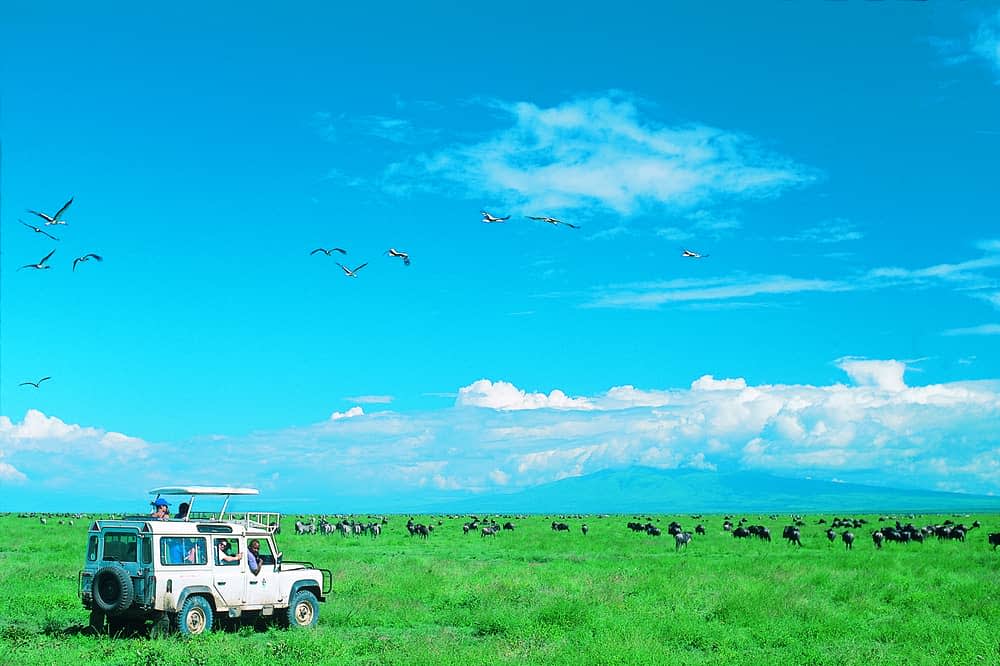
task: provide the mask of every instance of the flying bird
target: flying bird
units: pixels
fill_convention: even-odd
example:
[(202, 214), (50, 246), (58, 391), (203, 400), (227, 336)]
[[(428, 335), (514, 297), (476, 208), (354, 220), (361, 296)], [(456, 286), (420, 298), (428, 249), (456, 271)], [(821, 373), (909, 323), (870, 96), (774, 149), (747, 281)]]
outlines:
[(391, 248), (385, 253), (391, 257), (398, 257), (402, 259), (405, 266), (409, 266), (411, 262), (408, 253), (397, 251), (393, 248)]
[(337, 265), (341, 267), (347, 277), (351, 277), (356, 278), (357, 274), (356, 273), (366, 266), (367, 266), (367, 262), (366, 262), (355, 268), (353, 270), (337, 262)]
[(699, 259), (708, 257), (711, 255), (705, 254), (701, 254), (687, 249), (683, 249), (682, 253), (682, 257)]
[(93, 253), (89, 253), (81, 257), (76, 258), (73, 263), (73, 271), (75, 271), (77, 263), (82, 262), (86, 262), (92, 258), (99, 262), (103, 261), (103, 257)]
[(487, 211), (484, 210), (480, 212), (483, 216), (482, 223), (498, 223), (503, 222), (510, 219), (510, 215), (503, 217), (496, 217), (492, 215)]
[(42, 229), (38, 227), (31, 225), (27, 223), (22, 220), (18, 219), (21, 224), (27, 227), (37, 233), (40, 233), (54, 240), (58, 241), (59, 239), (53, 236)]
[(330, 257), (332, 252), (338, 252), (343, 255), (346, 255), (347, 251), (341, 248), (336, 247), (328, 249), (322, 248), (318, 248), (310, 252), (310, 256), (316, 254), (317, 252), (321, 252)]
[(52, 267), (46, 264), (46, 263), (50, 257), (54, 254), (55, 250), (53, 249), (50, 253), (40, 260), (38, 263), (25, 265), (18, 269), (18, 271), (24, 268), (43, 269), (49, 269)]
[(33, 386), (37, 389), (41, 383), (52, 378), (49, 376), (47, 376), (40, 379), (36, 382), (32, 382), (28, 381), (20, 383), (19, 386), (29, 385)]
[(553, 225), (557, 225), (561, 224), (574, 229), (579, 229), (580, 227), (576, 225), (559, 220), (559, 219), (547, 216), (526, 216), (530, 219), (545, 222)]
[(68, 223), (60, 218), (61, 216), (73, 202), (74, 198), (72, 198), (64, 204), (56, 213), (54, 216), (50, 216), (44, 213), (32, 210), (27, 211), (38, 216), (46, 220), (45, 224), (46, 226), (53, 225), (64, 225)]

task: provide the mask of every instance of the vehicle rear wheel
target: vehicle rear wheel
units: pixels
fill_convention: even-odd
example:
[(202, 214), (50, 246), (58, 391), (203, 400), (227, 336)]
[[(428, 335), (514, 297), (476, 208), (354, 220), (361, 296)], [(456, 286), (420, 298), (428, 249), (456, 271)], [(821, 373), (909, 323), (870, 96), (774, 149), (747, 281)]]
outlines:
[(210, 603), (202, 596), (190, 596), (185, 601), (177, 617), (178, 631), (184, 636), (188, 637), (200, 635), (211, 631), (213, 622), (213, 613)]
[(293, 595), (289, 606), (287, 610), (287, 622), (289, 626), (302, 628), (315, 626), (318, 622), (319, 610), (318, 602), (314, 594), (307, 590), (300, 590)]

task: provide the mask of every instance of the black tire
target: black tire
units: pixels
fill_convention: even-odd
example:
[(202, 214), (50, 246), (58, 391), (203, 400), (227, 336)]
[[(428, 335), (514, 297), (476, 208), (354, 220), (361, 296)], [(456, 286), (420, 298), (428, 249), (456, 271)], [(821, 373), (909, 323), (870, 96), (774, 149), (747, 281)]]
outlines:
[(294, 628), (304, 628), (313, 627), (317, 624), (319, 615), (319, 605), (316, 597), (311, 591), (305, 590), (299, 590), (292, 597), (285, 618), (288, 626)]
[(194, 637), (211, 631), (213, 623), (213, 611), (211, 605), (204, 597), (195, 595), (187, 597), (177, 616), (177, 626), (181, 635), (187, 637)]
[(109, 615), (118, 614), (130, 607), (134, 600), (134, 590), (129, 572), (118, 566), (109, 566), (98, 570), (93, 579), (92, 588), (93, 601), (100, 610)]

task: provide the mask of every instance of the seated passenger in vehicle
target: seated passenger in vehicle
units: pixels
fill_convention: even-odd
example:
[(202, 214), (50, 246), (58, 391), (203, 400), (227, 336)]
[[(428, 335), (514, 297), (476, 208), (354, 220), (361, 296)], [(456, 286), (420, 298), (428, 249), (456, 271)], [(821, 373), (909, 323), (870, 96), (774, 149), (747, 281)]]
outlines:
[(228, 551), (230, 546), (228, 539), (217, 539), (217, 557), (216, 564), (225, 566), (237, 564), (240, 559), (240, 554), (230, 555)]
[(259, 551), (260, 547), (260, 543), (258, 539), (254, 539), (249, 542), (247, 554), (248, 567), (251, 573), (255, 576), (259, 574), (261, 565), (261, 557)]
[(189, 511), (189, 503), (183, 501), (179, 506), (178, 511), (173, 518), (177, 519), (187, 519)]

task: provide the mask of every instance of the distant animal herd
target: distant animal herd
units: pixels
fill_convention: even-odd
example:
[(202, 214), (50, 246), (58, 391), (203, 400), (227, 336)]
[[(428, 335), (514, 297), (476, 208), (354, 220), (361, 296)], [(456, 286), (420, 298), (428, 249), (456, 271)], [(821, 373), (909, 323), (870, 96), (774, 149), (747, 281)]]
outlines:
[[(905, 524), (895, 517), (882, 515), (878, 519), (879, 525), (869, 531), (874, 548), (881, 550), (886, 543), (921, 544), (930, 539), (965, 542), (971, 533), (982, 528), (979, 519), (968, 525), (951, 520), (921, 525), (914, 524), (915, 517), (911, 515)], [(369, 516), (364, 520), (351, 516), (301, 516), (293, 522), (296, 535), (315, 534), (378, 538), (389, 523), (388, 516)], [(428, 539), (436, 528), (445, 526), (444, 519), (461, 520), (463, 534), (477, 533), (484, 538), (515, 531), (515, 520), (529, 520), (531, 515), (505, 516), (502, 524), (495, 517), (449, 515), (436, 519), (436, 524), (417, 523), (411, 517), (404, 523), (408, 536)], [(659, 518), (635, 516), (624, 525), (631, 532), (659, 538), (664, 531), (674, 538), (675, 552), (694, 542), (695, 535), (704, 536), (708, 531), (700, 515), (692, 515), (691, 520), (697, 522), (692, 531), (687, 531), (674, 519), (663, 530), (658, 524)], [(822, 532), (831, 545), (840, 539), (846, 550), (853, 550), (857, 532), (868, 530), (866, 518), (835, 518), (828, 523), (825, 518), (816, 519), (815, 525), (827, 528)], [(771, 530), (763, 524), (751, 524), (747, 518), (741, 518), (734, 522), (734, 516), (723, 516), (721, 528), (736, 540), (756, 540), (771, 543)], [(17, 514), (19, 518), (37, 519), (41, 525), (72, 525), (89, 517), (82, 513), (49, 513), (30, 512)], [(614, 522), (609, 513), (591, 516), (560, 516), (549, 524), (553, 533), (569, 533), (574, 531), (568, 520), (594, 520)], [(790, 545), (802, 546), (802, 529), (806, 527), (805, 518), (794, 514), (789, 523), (782, 528), (782, 538)], [(987, 544), (995, 551), (1000, 545), (1000, 532), (987, 534)], [(579, 522), (579, 531), (585, 538), (591, 529), (587, 522)], [(781, 518), (772, 514), (768, 520), (777, 521)]]

